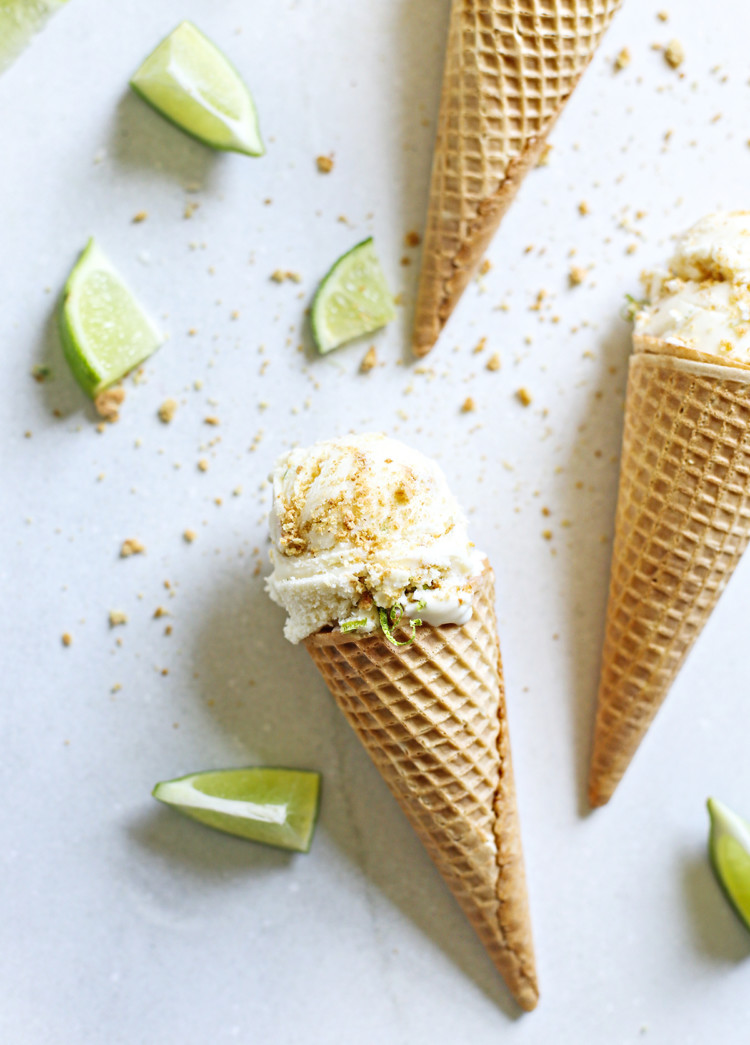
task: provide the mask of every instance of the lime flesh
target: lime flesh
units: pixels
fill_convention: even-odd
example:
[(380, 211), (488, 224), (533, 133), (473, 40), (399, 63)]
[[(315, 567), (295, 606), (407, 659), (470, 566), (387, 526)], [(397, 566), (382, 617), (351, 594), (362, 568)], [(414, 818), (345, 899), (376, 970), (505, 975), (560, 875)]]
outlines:
[(202, 772), (157, 784), (152, 793), (155, 798), (178, 809), (182, 813), (212, 828), (253, 841), (289, 850), (309, 852), (319, 809), (321, 777), (317, 772), (278, 768), (254, 767), (242, 769)]
[(73, 269), (64, 288), (59, 317), (59, 327), (64, 354), (79, 384), (92, 397), (121, 378), (158, 348), (163, 339), (157, 328), (143, 310), (130, 290), (99, 248), (92, 238)]
[(717, 799), (710, 798), (707, 803), (711, 823), (709, 842), (709, 854), (714, 871), (731, 905), (746, 927), (750, 930), (750, 825)]
[(382, 268), (375, 252), (372, 238), (367, 238), (337, 260), (321, 283), (316, 293), (311, 310), (311, 327), (316, 346), (321, 353), (326, 353), (349, 341), (377, 330), (395, 318), (394, 302), (388, 288)]
[(4, 71), (29, 43), (34, 35), (41, 30), (51, 14), (64, 4), (67, 0), (0, 0), (0, 73)]
[(212, 148), (235, 151), (253, 156), (262, 156), (265, 151), (260, 135), (256, 110), (252, 97), (238, 73), (219, 49), (191, 23), (186, 21), (180, 24), (145, 60), (129, 82), (133, 90), (162, 115), (184, 131)]

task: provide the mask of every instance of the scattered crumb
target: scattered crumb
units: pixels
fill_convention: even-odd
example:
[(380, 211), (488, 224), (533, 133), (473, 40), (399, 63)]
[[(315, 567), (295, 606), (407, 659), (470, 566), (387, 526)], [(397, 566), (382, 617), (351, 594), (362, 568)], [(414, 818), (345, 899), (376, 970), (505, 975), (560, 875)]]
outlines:
[(631, 56), (627, 47), (623, 47), (614, 60), (614, 68), (616, 72), (625, 69), (630, 64)]
[(547, 541), (551, 540), (553, 535), (551, 530), (545, 530), (543, 531), (542, 532), (542, 537)]
[(589, 214), (590, 212), (588, 204), (586, 201), (581, 201), (578, 206), (578, 210), (580, 215), (584, 216)]
[(297, 283), (302, 283), (302, 278), (300, 274), (296, 272), (288, 271), (277, 269), (271, 274), (270, 279), (278, 284), (288, 280)]
[(197, 535), (195, 531), (191, 529), (186, 529), (183, 533), (183, 538), (187, 543), (191, 543), (195, 540)]
[(97, 395), (94, 400), (94, 404), (96, 411), (100, 417), (113, 424), (119, 420), (119, 408), (125, 400), (126, 393), (122, 387), (117, 387), (104, 390)]
[(581, 266), (571, 266), (568, 276), (570, 285), (573, 286), (577, 286), (583, 283), (586, 277), (586, 269)]
[(159, 619), (164, 616), (169, 616), (169, 611), (165, 608), (159, 605), (154, 612), (153, 617), (155, 619)]
[(485, 258), (482, 262), (480, 266), (478, 271), (480, 276), (486, 275), (491, 269), (492, 265), (489, 259)]
[(236, 497), (240, 496), (242, 493), (242, 487), (239, 485), (232, 490), (232, 495)]
[(120, 557), (125, 558), (138, 554), (143, 554), (146, 550), (144, 545), (137, 539), (133, 538), (130, 538), (123, 541), (120, 551)]
[(657, 19), (663, 22), (667, 21), (669, 16), (667, 11), (663, 10), (657, 12)]
[(360, 372), (365, 373), (369, 373), (377, 364), (377, 354), (375, 346), (373, 344), (368, 350), (361, 362), (360, 367)]
[(501, 361), (499, 353), (495, 352), (486, 363), (486, 369), (490, 371), (496, 371), (500, 370), (501, 366)]
[(413, 230), (407, 232), (404, 238), (405, 245), (410, 248), (414, 248), (420, 245), (421, 241), (421, 236), (417, 231)]
[(333, 169), (334, 165), (333, 156), (332, 153), (330, 156), (320, 155), (316, 158), (316, 163), (318, 171), (325, 174), (330, 173)]
[(190, 219), (198, 208), (200, 207), (200, 203), (197, 201), (188, 200), (185, 205), (184, 209), (183, 214), (184, 219)]
[(146, 220), (149, 214), (144, 210), (138, 211), (133, 217), (131, 222), (135, 224), (140, 223)]
[(550, 154), (551, 154), (553, 147), (551, 144), (546, 144), (544, 148), (536, 165), (538, 167), (544, 167), (549, 165)]
[(122, 687), (121, 683), (115, 683), (111, 688), (111, 693), (115, 693), (119, 692), (122, 688)]
[(479, 341), (473, 350), (473, 354), (479, 354), (485, 349), (487, 340), (486, 336), (479, 339)]
[(172, 398), (168, 398), (162, 403), (157, 412), (160, 421), (166, 424), (170, 423), (174, 418), (178, 405), (176, 400)]
[(208, 461), (204, 458), (200, 458), (197, 466), (200, 471), (205, 472), (208, 470), (209, 466)]
[(466, 413), (474, 412), (476, 409), (476, 405), (474, 399), (471, 397), (467, 397), (464, 401), (461, 406), (461, 412)]
[(515, 393), (517, 398), (521, 404), (525, 407), (529, 406), (532, 402), (532, 398), (530, 393), (525, 387), (521, 387)]
[(210, 426), (219, 426), (220, 422), (218, 417), (214, 415), (209, 415), (204, 418), (204, 423)]
[(47, 366), (39, 364), (34, 366), (31, 371), (32, 378), (39, 383), (42, 383), (51, 376), (51, 369)]
[(673, 39), (667, 45), (664, 50), (664, 59), (671, 68), (678, 68), (685, 59), (684, 49), (680, 41)]
[(70, 633), (66, 632), (61, 635), (61, 640), (64, 647), (69, 647), (72, 643), (72, 637)]
[(124, 612), (117, 610), (111, 610), (109, 613), (109, 624), (111, 628), (124, 625), (128, 622), (128, 617)]

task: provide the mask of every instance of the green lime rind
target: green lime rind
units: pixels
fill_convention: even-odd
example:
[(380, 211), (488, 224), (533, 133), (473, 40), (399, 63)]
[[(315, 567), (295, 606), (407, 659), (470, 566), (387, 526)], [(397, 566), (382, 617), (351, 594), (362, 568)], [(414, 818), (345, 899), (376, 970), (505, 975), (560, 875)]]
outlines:
[(265, 155), (265, 149), (260, 134), (257, 112), (252, 96), (239, 74), (220, 49), (193, 24), (185, 20), (166, 37), (144, 61), (129, 82), (134, 92), (171, 123), (198, 141), (216, 150), (232, 151), (255, 157)]
[(387, 285), (384, 273), (375, 252), (373, 238), (369, 237), (355, 246), (337, 260), (321, 282), (313, 300), (311, 311), (311, 327), (315, 345), (320, 353), (324, 354), (348, 342), (379, 329), (395, 318), (394, 302)]
[(320, 807), (321, 777), (318, 772), (271, 767), (251, 767), (242, 769), (201, 772), (157, 784), (151, 793), (158, 800), (172, 806), (185, 815), (217, 830), (255, 842), (297, 852), (309, 852)]
[(92, 238), (80, 256), (64, 287), (58, 315), (58, 326), (64, 354), (74, 376), (84, 391), (93, 398), (101, 391), (118, 380), (149, 356), (162, 344), (163, 338), (157, 327), (143, 310), (132, 292)]
[(726, 898), (745, 927), (750, 931), (750, 824), (716, 799), (709, 797), (707, 804), (710, 820), (709, 855), (712, 867)]

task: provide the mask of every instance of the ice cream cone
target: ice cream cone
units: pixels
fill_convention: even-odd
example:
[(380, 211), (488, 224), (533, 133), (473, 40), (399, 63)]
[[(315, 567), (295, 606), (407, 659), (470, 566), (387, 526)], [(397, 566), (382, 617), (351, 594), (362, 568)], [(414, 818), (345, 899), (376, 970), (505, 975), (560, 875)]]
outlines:
[(494, 579), (489, 564), (474, 582), (473, 615), (467, 625), (417, 626), (413, 643), (396, 647), (381, 633), (364, 635), (325, 629), (305, 639), (307, 648), (338, 703), (428, 851), (522, 1008), (532, 1010), (538, 1001), (538, 992), (494, 610)]
[(745, 366), (727, 366), (701, 361), (701, 353), (650, 337), (636, 337), (628, 381), (625, 424), (605, 638), (589, 787), (590, 805), (600, 806), (609, 800), (658, 710), (686, 656), (714, 608), (750, 538), (750, 370)]
[(621, 0), (453, 0), (446, 56), (413, 339), (414, 352), (420, 357), (429, 352), (480, 262), (500, 222), (528, 170), (537, 164), (551, 129), (597, 47)]

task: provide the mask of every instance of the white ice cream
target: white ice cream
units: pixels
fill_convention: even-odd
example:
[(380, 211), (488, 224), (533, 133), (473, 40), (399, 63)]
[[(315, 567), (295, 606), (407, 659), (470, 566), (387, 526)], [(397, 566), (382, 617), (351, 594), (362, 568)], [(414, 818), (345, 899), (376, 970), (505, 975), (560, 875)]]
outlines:
[(425, 456), (383, 435), (366, 434), (319, 442), (308, 448), (292, 450), (277, 461), (272, 477), (274, 501), (269, 519), (273, 571), (266, 583), (270, 597), (288, 612), (284, 635), (294, 644), (324, 626), (359, 621), (358, 633), (379, 627), (378, 609), (402, 606), (406, 615), (434, 625), (467, 623), (472, 613), (471, 578), (481, 572), (484, 558), (469, 541), (466, 520), (439, 467)]
[(750, 211), (713, 213), (700, 220), (680, 238), (668, 271), (644, 274), (648, 302), (635, 316), (635, 333), (657, 337), (677, 346), (687, 347), (726, 363), (750, 364)]

